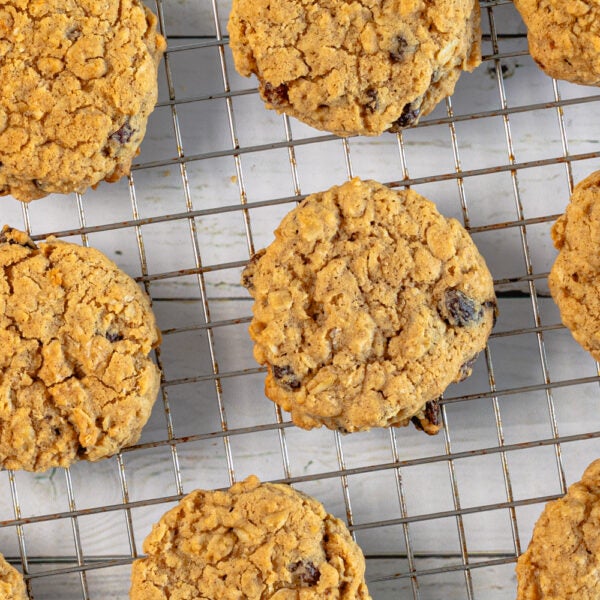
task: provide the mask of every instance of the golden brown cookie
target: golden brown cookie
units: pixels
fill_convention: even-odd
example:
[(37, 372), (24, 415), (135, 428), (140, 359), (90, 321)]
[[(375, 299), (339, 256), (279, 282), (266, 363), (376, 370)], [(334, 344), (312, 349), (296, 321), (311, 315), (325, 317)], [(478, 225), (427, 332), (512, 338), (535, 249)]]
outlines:
[(518, 600), (597, 600), (600, 596), (600, 494), (600, 460), (596, 460), (586, 469), (581, 481), (571, 486), (564, 497), (547, 504), (534, 529), (532, 539), (526, 552), (519, 557), (516, 570), (518, 581)]
[(22, 576), (18, 571), (8, 564), (0, 553), (0, 599), (5, 600), (27, 600), (26, 588)]
[(495, 318), (496, 306), (492, 277), (469, 235), (456, 220), (443, 218), (432, 203), (412, 191), (394, 191), (377, 182), (356, 179), (308, 197), (284, 218), (275, 234), (275, 242), (257, 254), (243, 273), (242, 282), (254, 298), (253, 319), (248, 331), (255, 342), (254, 357), (268, 368), (265, 388), (267, 396), (292, 414), (293, 421), (302, 428), (324, 426), (346, 432), (406, 424), (412, 420), (429, 433), (437, 433), (439, 426), (435, 402), (449, 384), (469, 376), (475, 357), (484, 348)]
[(99, 251), (50, 238), (36, 246), (25, 233), (5, 227), (0, 235), (0, 267), (3, 271), (0, 281), (0, 468), (40, 471), (59, 466), (65, 467), (78, 459), (99, 460), (138, 440), (156, 398), (160, 381), (159, 371), (147, 355), (161, 341), (149, 300), (135, 282)]
[(575, 340), (591, 353), (596, 360), (600, 360), (600, 170), (578, 183), (564, 214), (557, 220), (552, 229), (552, 238), (559, 253), (552, 267), (548, 280), (550, 291), (560, 310), (562, 321), (570, 329)]
[(157, 96), (157, 65), (165, 49), (165, 41), (156, 31), (156, 17), (138, 0), (47, 0), (36, 2), (24, 0), (6, 0), (0, 4), (0, 188), (0, 195), (11, 194), (20, 200), (28, 201), (53, 193), (81, 192), (102, 180), (115, 181), (129, 172), (131, 163), (144, 136), (148, 117), (154, 107)]
[(282, 484), (261, 484), (254, 475), (236, 484), (227, 491), (194, 491), (160, 519), (144, 542), (144, 550), (148, 556), (133, 563), (130, 600), (189, 600), (200, 598), (215, 600), (245, 599), (250, 600), (370, 600), (364, 578), (365, 564), (363, 556), (343, 522), (327, 513), (318, 501)]
[(600, 4), (595, 0), (514, 0), (514, 4), (519, 11), (527, 27), (529, 50), (534, 60), (543, 71), (555, 78), (586, 85), (600, 85)]
[(229, 24), (230, 44), (237, 70), (244, 76), (257, 75), (261, 95), (267, 107), (291, 115), (316, 128), (345, 136), (353, 134), (378, 135), (387, 130), (394, 132), (416, 123), (420, 117), (431, 112), (439, 101), (453, 93), (456, 82), (463, 70), (471, 71), (481, 63), (480, 42), (481, 38), (479, 4), (476, 0), (368, 0), (349, 2), (345, 0), (320, 0), (313, 2), (298, 0), (233, 0)]

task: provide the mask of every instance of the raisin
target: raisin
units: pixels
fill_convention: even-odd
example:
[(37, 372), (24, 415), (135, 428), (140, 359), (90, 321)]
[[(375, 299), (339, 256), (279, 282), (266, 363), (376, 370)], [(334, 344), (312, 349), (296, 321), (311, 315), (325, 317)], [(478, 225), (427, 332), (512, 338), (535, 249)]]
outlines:
[(105, 336), (107, 340), (113, 343), (124, 339), (124, 336), (118, 333), (108, 332), (105, 335)]
[(36, 244), (28, 237), (8, 226), (5, 226), (0, 232), (0, 244), (5, 244), (18, 245), (35, 250), (37, 249)]
[(254, 271), (255, 271), (254, 267), (262, 257), (265, 253), (266, 249), (262, 249), (257, 252), (253, 254), (245, 269), (243, 270), (241, 278), (241, 285), (250, 291), (254, 289), (253, 279)]
[(420, 114), (420, 106), (414, 106), (412, 102), (404, 106), (402, 113), (398, 119), (391, 126), (388, 131), (395, 133), (399, 132), (402, 129), (410, 126), (416, 123)]
[(282, 367), (275, 365), (271, 367), (272, 369), (273, 376), (277, 379), (280, 384), (290, 389), (294, 390), (300, 388), (300, 381), (296, 377), (291, 367), (287, 366)]
[(389, 54), (391, 60), (395, 62), (399, 62), (403, 60), (407, 53), (407, 50), (409, 45), (407, 40), (400, 35), (396, 37), (396, 46)]
[(472, 368), (475, 363), (477, 359), (479, 354), (477, 353), (463, 364), (461, 365), (459, 373), (459, 377), (460, 377), (458, 381), (462, 381), (468, 378), (472, 373)]
[(134, 131), (130, 124), (128, 118), (121, 127), (116, 131), (109, 136), (111, 140), (113, 140), (121, 144), (126, 144), (131, 138)]
[(446, 310), (448, 314), (447, 320), (452, 326), (463, 327), (473, 325), (479, 322), (483, 316), (484, 309), (481, 305), (458, 289), (450, 289), (446, 291), (444, 301)]
[(366, 90), (366, 94), (369, 100), (366, 103), (366, 107), (369, 111), (374, 112), (378, 109), (379, 104), (378, 99), (378, 95), (377, 90), (373, 89), (374, 88), (370, 88)]
[(254, 286), (253, 281), (253, 272), (250, 271), (246, 269), (242, 272), (241, 283), (241, 285), (244, 287), (248, 290), (253, 290)]
[(299, 587), (307, 587), (316, 585), (320, 578), (320, 573), (317, 567), (311, 562), (298, 561), (289, 565), (289, 569), (292, 574), (292, 578), (295, 585), (299, 585)]
[(441, 423), (439, 404), (439, 398), (426, 402), (423, 411), (424, 415), (421, 419), (417, 416), (412, 416), (411, 421), (418, 430), (425, 431), (428, 433), (437, 433), (439, 427)]
[(288, 86), (284, 83), (283, 83), (276, 87), (267, 82), (263, 87), (263, 94), (266, 100), (271, 104), (275, 106), (279, 106), (284, 105), (289, 103), (288, 92)]

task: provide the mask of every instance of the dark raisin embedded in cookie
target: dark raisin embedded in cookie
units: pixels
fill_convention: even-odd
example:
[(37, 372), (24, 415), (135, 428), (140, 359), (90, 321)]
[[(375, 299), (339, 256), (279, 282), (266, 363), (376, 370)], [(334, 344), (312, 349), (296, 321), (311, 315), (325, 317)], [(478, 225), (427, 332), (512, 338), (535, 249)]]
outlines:
[(431, 424), (436, 426), (440, 424), (440, 418), (439, 399), (435, 399), (426, 403), (424, 412), (427, 419)]
[(421, 417), (416, 415), (411, 418), (411, 421), (416, 428), (417, 429), (425, 432), (431, 435), (437, 434), (440, 428), (441, 422), (440, 414), (439, 399), (434, 399), (426, 403), (423, 409), (423, 416)]
[(135, 130), (132, 127), (128, 119), (127, 119), (121, 127), (110, 136), (110, 139), (120, 144), (125, 144), (129, 142)]
[(278, 384), (290, 389), (295, 390), (300, 388), (301, 383), (296, 376), (291, 367), (287, 366), (280, 367), (276, 365), (272, 365), (272, 372), (275, 379), (277, 380)]
[(404, 37), (399, 35), (395, 38), (396, 43), (396, 47), (390, 51), (389, 55), (392, 61), (397, 62), (404, 60), (409, 48), (409, 43)]
[(317, 584), (321, 575), (317, 567), (310, 561), (300, 561), (290, 564), (289, 569), (292, 575), (292, 582), (299, 587), (309, 587)]
[(458, 289), (451, 289), (446, 291), (444, 301), (446, 312), (446, 319), (452, 326), (464, 327), (476, 324), (480, 322), (483, 316), (484, 311), (481, 304)]
[(112, 343), (119, 341), (121, 341), (125, 338), (120, 333), (112, 332), (107, 332), (105, 335), (106, 339)]
[(253, 281), (253, 277), (257, 263), (264, 254), (266, 250), (262, 249), (257, 252), (255, 252), (249, 261), (242, 273), (241, 280), (242, 286), (252, 292), (254, 286)]
[(369, 111), (374, 112), (378, 109), (378, 94), (376, 89), (371, 88), (366, 91), (366, 94), (368, 99), (366, 103), (366, 107)]
[(26, 233), (15, 229), (7, 225), (6, 224), (0, 232), (0, 244), (5, 244), (18, 245), (29, 248), (33, 250), (37, 250), (37, 246)]
[(274, 106), (281, 106), (285, 105), (289, 103), (288, 92), (288, 86), (284, 83), (277, 86), (274, 86), (267, 82), (263, 87), (263, 94), (265, 98), (268, 102)]
[(391, 126), (388, 131), (392, 133), (398, 133), (402, 129), (409, 127), (417, 122), (420, 115), (420, 106), (413, 103), (405, 104), (401, 115)]

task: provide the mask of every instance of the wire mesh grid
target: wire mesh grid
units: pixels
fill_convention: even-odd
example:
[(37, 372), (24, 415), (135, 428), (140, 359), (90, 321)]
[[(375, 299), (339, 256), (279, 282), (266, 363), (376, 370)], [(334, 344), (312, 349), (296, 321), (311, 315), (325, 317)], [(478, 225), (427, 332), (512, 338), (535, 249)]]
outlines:
[[(233, 68), (225, 30), (229, 4), (215, 0), (158, 1), (155, 8), (170, 45), (160, 75), (160, 95), (139, 160), (128, 179), (79, 196), (44, 199), (26, 206), (9, 199), (2, 204), (2, 220), (28, 229), (36, 240), (51, 234), (99, 248), (135, 277), (150, 295), (165, 338), (155, 357), (163, 373), (162, 392), (140, 442), (110, 459), (39, 474), (0, 472), (0, 550), (25, 573), (30, 599), (127, 598), (131, 562), (142, 554), (141, 543), (153, 523), (191, 489), (224, 487), (254, 472), (264, 480), (287, 482), (320, 499), (329, 511), (345, 519), (366, 555), (369, 588), (374, 599), (405, 598), (497, 599), (515, 597), (514, 561), (526, 545), (544, 502), (560, 496), (600, 452), (599, 366), (569, 337), (547, 292), (546, 277), (553, 258), (549, 226), (563, 210), (575, 182), (593, 170), (600, 153), (593, 131), (600, 130), (597, 90), (556, 82), (540, 73), (528, 55), (523, 26), (510, 1), (482, 2), (484, 62), (474, 74), (462, 76), (454, 96), (416, 127), (393, 136), (339, 139), (263, 109), (253, 81), (239, 79)], [(250, 299), (239, 285), (239, 274), (254, 250), (268, 244), (281, 217), (307, 194), (356, 176), (375, 178), (393, 187), (410, 186), (436, 202), (442, 214), (459, 218), (472, 234), (493, 272), (501, 309), (497, 326), (470, 379), (450, 387), (441, 405), (444, 429), (432, 439), (412, 429), (380, 430), (344, 436), (332, 431), (300, 431), (263, 396), (264, 369), (255, 366), (246, 329), (250, 319)]]

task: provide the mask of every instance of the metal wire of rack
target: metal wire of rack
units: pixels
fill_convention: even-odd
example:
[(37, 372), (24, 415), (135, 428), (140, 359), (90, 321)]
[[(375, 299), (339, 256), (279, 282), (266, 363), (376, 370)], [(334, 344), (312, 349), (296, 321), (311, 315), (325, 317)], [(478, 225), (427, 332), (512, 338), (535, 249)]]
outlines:
[[(598, 367), (572, 340), (547, 292), (546, 276), (553, 257), (548, 228), (565, 207), (574, 183), (595, 168), (600, 150), (592, 132), (600, 123), (592, 114), (600, 99), (595, 90), (553, 81), (539, 72), (528, 56), (523, 26), (508, 0), (483, 1), (484, 63), (473, 75), (462, 77), (454, 96), (413, 129), (375, 139), (339, 139), (264, 110), (253, 83), (239, 78), (233, 69), (226, 36), (227, 3), (209, 0), (179, 3), (157, 0), (155, 8), (170, 43), (161, 74), (161, 94), (138, 162), (128, 180), (69, 198), (48, 198), (26, 206), (6, 199), (1, 207), (3, 220), (28, 229), (36, 240), (51, 234), (98, 247), (136, 277), (152, 298), (165, 339), (155, 358), (163, 372), (162, 392), (140, 442), (112, 459), (39, 474), (0, 472), (0, 550), (25, 573), (30, 599), (127, 598), (130, 563), (142, 553), (141, 542), (160, 515), (193, 488), (225, 487), (253, 472), (263, 479), (290, 483), (322, 500), (329, 511), (344, 517), (366, 555), (369, 587), (374, 599), (405, 598), (499, 599), (515, 597), (514, 561), (524, 549), (543, 503), (560, 496), (600, 451)], [(375, 431), (345, 436), (329, 431), (300, 431), (262, 395), (263, 370), (253, 362), (246, 328), (250, 318), (250, 300), (238, 284), (240, 272), (255, 249), (267, 244), (279, 220), (301, 197), (355, 175), (376, 178), (393, 187), (411, 186), (438, 203), (442, 213), (460, 218), (483, 252), (494, 275), (501, 311), (499, 322), (470, 379), (449, 389), (442, 403), (443, 431), (433, 439), (411, 429)]]

